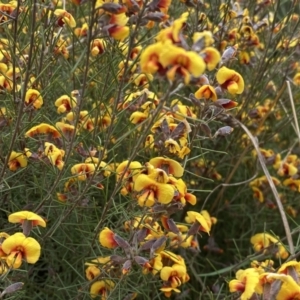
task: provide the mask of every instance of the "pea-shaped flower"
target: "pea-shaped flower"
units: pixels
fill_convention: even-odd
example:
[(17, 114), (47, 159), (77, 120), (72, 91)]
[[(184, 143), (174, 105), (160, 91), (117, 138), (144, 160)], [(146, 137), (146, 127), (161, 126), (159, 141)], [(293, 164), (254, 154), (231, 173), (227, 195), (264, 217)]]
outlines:
[(227, 89), (230, 94), (241, 94), (244, 90), (244, 81), (242, 76), (237, 72), (224, 66), (218, 70), (218, 71), (216, 75), (216, 79), (223, 89)]
[(6, 259), (7, 264), (13, 268), (19, 268), (22, 263), (23, 258), (27, 263), (31, 264), (35, 264), (38, 260), (40, 256), (41, 251), (41, 247), (39, 243), (35, 239), (30, 237), (26, 237), (23, 233), (17, 233), (7, 238), (2, 244), (2, 251), (8, 255)]

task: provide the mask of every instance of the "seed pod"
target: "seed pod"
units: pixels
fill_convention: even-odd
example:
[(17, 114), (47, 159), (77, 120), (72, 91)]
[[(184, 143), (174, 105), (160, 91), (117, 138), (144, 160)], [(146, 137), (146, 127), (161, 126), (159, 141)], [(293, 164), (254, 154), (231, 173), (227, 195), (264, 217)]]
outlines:
[(215, 132), (214, 137), (221, 136), (226, 136), (230, 134), (233, 130), (233, 128), (229, 126), (225, 126), (220, 128)]
[(148, 233), (148, 229), (144, 227), (142, 229), (138, 230), (135, 234), (135, 235), (137, 242), (141, 242), (144, 241), (144, 240), (146, 237)]
[(160, 12), (149, 12), (145, 17), (145, 19), (156, 22), (160, 22), (165, 21), (163, 20), (167, 17), (166, 16), (164, 13)]
[(108, 3), (104, 3), (100, 8), (107, 12), (111, 13), (112, 14), (119, 14), (127, 11), (126, 7), (117, 3), (107, 2)]
[(271, 286), (269, 292), (269, 298), (267, 299), (276, 299), (279, 292), (283, 283), (283, 281), (279, 280), (275, 280), (275, 281), (271, 283)]
[(154, 256), (154, 252), (164, 245), (167, 240), (168, 239), (164, 236), (159, 238), (154, 242), (154, 243), (151, 248), (150, 252), (150, 256), (152, 257)]
[(10, 285), (3, 290), (0, 295), (0, 298), (3, 298), (4, 295), (13, 293), (19, 290), (23, 287), (24, 283), (20, 282), (15, 282), (17, 283), (14, 283)]
[(180, 232), (178, 228), (173, 220), (174, 219), (167, 219), (167, 224), (170, 231), (176, 234), (180, 234)]
[(128, 249), (130, 248), (130, 244), (125, 240), (116, 234), (115, 234), (113, 238), (118, 245), (119, 246), (123, 249), (126, 250), (124, 249)]
[(149, 262), (149, 260), (143, 257), (139, 256), (135, 256), (134, 259), (136, 263), (142, 266), (146, 265), (145, 264)]
[(138, 249), (142, 251), (146, 250), (150, 250), (148, 249), (152, 248), (153, 244), (155, 243), (156, 239), (152, 239), (148, 241), (143, 244), (143, 245)]
[(199, 230), (200, 224), (197, 222), (195, 222), (190, 228), (187, 233), (187, 236), (189, 236), (197, 234)]
[(217, 106), (222, 107), (226, 109), (228, 109), (236, 107), (238, 104), (238, 103), (232, 100), (228, 99), (219, 99), (214, 102), (214, 104)]
[(131, 300), (135, 299), (135, 298), (137, 295), (137, 293), (131, 293), (129, 294), (122, 299), (125, 300)]
[(222, 65), (226, 63), (234, 58), (237, 52), (238, 45), (233, 46), (229, 47), (223, 52), (221, 59), (221, 63)]
[(124, 265), (123, 263), (122, 272), (123, 274), (127, 274), (130, 270), (132, 266), (132, 264), (131, 260), (126, 260), (128, 261), (125, 261)]
[(202, 123), (201, 125), (200, 123), (200, 129), (204, 132), (206, 136), (211, 137), (212, 137), (210, 128), (206, 123)]
[(110, 257), (110, 261), (111, 261), (117, 264), (120, 264), (124, 262), (124, 258), (118, 255), (111, 255)]

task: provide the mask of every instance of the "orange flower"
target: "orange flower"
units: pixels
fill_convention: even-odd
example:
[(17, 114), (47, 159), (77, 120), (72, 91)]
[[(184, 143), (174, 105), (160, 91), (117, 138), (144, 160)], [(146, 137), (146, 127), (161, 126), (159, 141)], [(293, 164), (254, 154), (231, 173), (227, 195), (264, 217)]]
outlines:
[(8, 255), (6, 261), (8, 265), (14, 268), (19, 268), (22, 263), (22, 259), (26, 259), (27, 263), (33, 264), (37, 262), (40, 256), (41, 248), (40, 244), (34, 239), (30, 237), (26, 237), (23, 233), (16, 233), (6, 239), (2, 244), (2, 250)]
[(63, 27), (66, 23), (69, 27), (73, 28), (76, 27), (76, 22), (71, 14), (66, 11), (66, 10), (61, 9), (57, 9), (54, 11), (54, 15), (58, 17), (57, 24), (61, 27)]
[(36, 109), (40, 109), (43, 104), (43, 99), (41, 95), (40, 96), (40, 92), (34, 89), (28, 89), (25, 96), (25, 102), (27, 105), (31, 105)]
[(5, 22), (10, 20), (9, 15), (11, 15), (13, 11), (17, 8), (17, 2), (15, 1), (11, 1), (8, 3), (0, 3), (0, 23), (5, 23)]
[(244, 81), (242, 77), (239, 73), (224, 66), (217, 71), (216, 78), (218, 82), (221, 86), (222, 88), (228, 90), (229, 93), (234, 94), (241, 94), (244, 90)]
[(27, 166), (27, 160), (26, 156), (22, 153), (17, 152), (13, 151), (12, 151), (9, 158), (8, 165), (8, 166), (11, 171), (16, 171), (19, 167), (23, 168)]
[(114, 232), (109, 229), (110, 228), (105, 227), (100, 233), (99, 237), (99, 241), (102, 246), (108, 248), (112, 249), (118, 247), (118, 245), (114, 238), (115, 235)]
[(197, 199), (195, 195), (192, 194), (187, 192), (187, 187), (184, 181), (181, 179), (170, 178), (170, 182), (174, 185), (177, 191), (177, 192), (174, 198), (175, 201), (179, 201), (184, 205), (186, 205), (186, 202), (188, 202), (192, 205), (194, 205), (197, 203)]
[(213, 101), (217, 100), (217, 95), (215, 89), (210, 85), (203, 85), (194, 93), (196, 94), (194, 94), (197, 99), (201, 99), (203, 98), (208, 100), (209, 99), (213, 100)]
[(19, 223), (23, 224), (25, 220), (26, 221), (30, 221), (33, 227), (38, 225), (44, 227), (46, 227), (46, 223), (43, 218), (36, 214), (32, 212), (28, 211), (21, 211), (10, 214), (8, 217), (8, 221), (11, 223)]
[(45, 123), (42, 123), (33, 127), (25, 133), (25, 137), (32, 137), (38, 134), (50, 134), (55, 138), (57, 138), (61, 136), (61, 135), (56, 128), (50, 125)]

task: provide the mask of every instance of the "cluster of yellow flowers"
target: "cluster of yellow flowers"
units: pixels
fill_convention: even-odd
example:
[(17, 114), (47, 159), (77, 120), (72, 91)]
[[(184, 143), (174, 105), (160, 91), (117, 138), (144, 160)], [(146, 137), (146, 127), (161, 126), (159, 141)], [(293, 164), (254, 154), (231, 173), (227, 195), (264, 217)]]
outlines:
[(299, 275), (300, 269), (300, 263), (296, 261), (291, 261), (283, 263), (276, 271), (274, 268), (274, 262), (271, 260), (267, 260), (263, 262), (253, 261), (250, 268), (243, 270), (241, 269), (236, 272), (236, 279), (229, 281), (229, 287), (231, 292), (238, 292), (240, 295), (240, 299), (245, 300), (262, 295), (265, 297), (272, 294), (272, 291), (274, 291), (276, 299), (281, 300), (298, 299), (300, 295)]
[(32, 212), (28, 211), (18, 211), (20, 212), (13, 213), (8, 216), (8, 221), (11, 223), (20, 223), (22, 226), (23, 232), (18, 232), (11, 235), (5, 232), (0, 233), (1, 242), (0, 247), (0, 271), (2, 275), (8, 272), (12, 269), (17, 269), (21, 267), (23, 260), (30, 264), (35, 264), (39, 259), (41, 252), (41, 247), (37, 240), (29, 236), (30, 233), (33, 227), (36, 226), (46, 227), (46, 223), (44, 219), (38, 215)]

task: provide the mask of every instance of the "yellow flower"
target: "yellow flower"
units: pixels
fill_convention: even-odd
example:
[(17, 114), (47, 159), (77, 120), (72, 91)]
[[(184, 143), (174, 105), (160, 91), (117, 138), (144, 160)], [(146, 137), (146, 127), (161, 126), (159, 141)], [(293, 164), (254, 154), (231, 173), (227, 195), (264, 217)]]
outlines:
[(27, 160), (26, 156), (22, 153), (17, 152), (13, 151), (12, 151), (9, 158), (8, 162), (8, 166), (11, 171), (16, 171), (19, 167), (23, 168), (27, 166)]
[(204, 61), (202, 57), (195, 52), (191, 51), (187, 51), (181, 48), (169, 43), (164, 44), (165, 49), (161, 54), (159, 59), (161, 63), (164, 68), (170, 67), (166, 74), (171, 81), (175, 80), (176, 75), (184, 77), (184, 83), (187, 84), (190, 82), (191, 76), (198, 77), (204, 73), (206, 66)]
[(71, 173), (74, 175), (77, 175), (78, 180), (84, 181), (90, 176), (94, 173), (95, 169), (95, 165), (92, 163), (82, 163), (74, 165), (71, 169)]
[(267, 233), (259, 233), (251, 237), (251, 240), (250, 240), (253, 245), (254, 250), (257, 252), (264, 250), (266, 250), (270, 247), (274, 247), (277, 251), (276, 252), (276, 257), (281, 257), (279, 258), (286, 259), (289, 255), (289, 254), (286, 250), (281, 242), (276, 238)]
[(62, 113), (69, 112), (76, 107), (77, 99), (74, 97), (70, 97), (66, 95), (64, 95), (60, 97), (55, 101), (55, 106), (58, 107), (57, 110), (58, 113)]
[(208, 222), (207, 218), (204, 217), (202, 213), (200, 213), (192, 211), (188, 211), (187, 214), (186, 218), (185, 216), (185, 221), (188, 223), (193, 223), (198, 222), (199, 224), (199, 230), (200, 230), (209, 234), (211, 227), (211, 222)]
[(107, 30), (110, 36), (114, 38), (115, 40), (119, 40), (122, 41), (129, 36), (130, 30), (128, 26), (112, 25)]
[(160, 183), (153, 179), (148, 175), (144, 174), (140, 174), (134, 182), (134, 190), (138, 192), (142, 192), (139, 198), (139, 206), (153, 206), (156, 201), (163, 204), (167, 204), (171, 202), (174, 196), (175, 191), (172, 185), (165, 183)]
[(153, 74), (157, 72), (162, 73), (164, 69), (159, 59), (162, 52), (165, 48), (163, 43), (158, 42), (154, 44), (147, 47), (146, 48), (142, 53), (140, 57), (140, 62), (141, 72), (151, 74)]
[(244, 82), (243, 78), (239, 73), (224, 66), (217, 71), (216, 78), (218, 82), (221, 86), (222, 88), (228, 90), (229, 93), (234, 94), (241, 94), (244, 90)]
[(89, 265), (85, 271), (86, 277), (89, 281), (90, 281), (94, 279), (95, 278), (100, 275), (101, 272), (99, 268), (95, 265), (90, 265), (90, 267)]
[(75, 126), (61, 122), (57, 122), (55, 125), (57, 129), (59, 129), (62, 133), (65, 139), (70, 140), (75, 132)]
[(288, 261), (290, 262), (286, 262), (281, 265), (277, 272), (278, 274), (282, 274), (289, 275), (289, 272), (293, 272), (299, 274), (300, 270), (300, 262), (294, 261)]
[(292, 177), (287, 179), (286, 178), (283, 182), (283, 185), (289, 187), (291, 190), (300, 192), (300, 179), (293, 179)]
[(42, 123), (33, 127), (25, 133), (25, 137), (32, 137), (38, 134), (50, 134), (54, 137), (52, 138), (57, 138), (61, 136), (61, 135), (56, 128), (50, 125), (45, 123)]
[(201, 99), (203, 98), (208, 100), (209, 99), (213, 100), (213, 101), (217, 100), (217, 95), (215, 89), (210, 85), (203, 85), (194, 93), (196, 94), (194, 94), (197, 99)]
[(8, 255), (6, 259), (8, 265), (14, 268), (19, 268), (22, 263), (22, 259), (26, 259), (27, 263), (33, 264), (37, 262), (40, 256), (41, 248), (40, 244), (33, 238), (27, 237), (22, 233), (16, 233), (6, 239), (2, 244), (2, 250)]
[(91, 50), (91, 54), (92, 56), (96, 56), (101, 54), (104, 53), (106, 46), (106, 41), (103, 39), (98, 38), (93, 40), (90, 45)]
[(180, 290), (176, 288), (168, 287), (164, 287), (160, 288), (160, 292), (161, 290), (167, 298), (171, 297), (172, 291), (176, 293), (180, 293)]
[(41, 95), (40, 96), (40, 92), (34, 89), (28, 89), (25, 96), (25, 101), (26, 105), (31, 105), (36, 109), (40, 109), (43, 104), (43, 99)]
[(36, 226), (38, 225), (44, 227), (46, 227), (46, 223), (43, 218), (36, 214), (32, 212), (28, 211), (20, 211), (10, 214), (8, 217), (8, 221), (11, 223), (19, 223), (23, 224), (24, 221), (30, 221), (32, 224), (32, 226)]
[[(173, 22), (171, 26), (160, 31), (157, 36), (156, 39), (158, 42), (161, 42), (166, 43), (164, 42), (169, 41), (172, 43), (179, 43), (180, 41), (180, 34), (182, 29), (186, 22), (188, 18), (189, 14), (188, 12), (185, 12), (177, 19)], [(165, 0), (160, 0), (163, 1), (167, 1)]]
[(100, 296), (101, 298), (101, 300), (105, 300), (109, 298), (109, 291), (113, 289), (115, 285), (113, 281), (109, 280), (100, 280), (102, 281), (97, 281), (92, 284), (90, 289), (90, 293), (92, 298), (97, 298), (95, 297)]
[(204, 61), (206, 64), (207, 69), (210, 71), (216, 68), (221, 59), (221, 55), (220, 55), (219, 51), (212, 47), (207, 47), (199, 53), (203, 57)]
[(158, 253), (154, 258), (150, 259), (148, 263), (146, 263), (143, 267), (143, 274), (148, 274), (150, 272), (154, 275), (155, 275), (161, 270), (163, 266), (162, 259), (161, 255)]
[(300, 287), (296, 281), (289, 275), (279, 274), (270, 273), (267, 277), (269, 279), (281, 280), (282, 284), (278, 293), (276, 296), (276, 300), (289, 300), (293, 299), (296, 300), (300, 299)]
[(54, 144), (47, 142), (45, 142), (45, 148), (44, 152), (45, 156), (47, 156), (50, 162), (53, 166), (58, 166), (56, 167), (60, 170), (62, 170), (64, 163), (62, 160), (65, 154), (65, 151), (57, 148)]
[(300, 72), (296, 73), (294, 77), (293, 76), (293, 81), (295, 85), (300, 86)]
[(186, 282), (187, 276), (186, 278), (187, 271), (185, 266), (180, 264), (173, 264), (172, 267), (166, 266), (161, 269), (160, 274), (160, 278), (164, 281), (168, 282), (169, 284), (172, 288), (176, 288), (180, 286), (181, 284)]
[(229, 282), (229, 286), (230, 292), (234, 292), (238, 291), (242, 293), (240, 299), (243, 300), (249, 300), (255, 292), (255, 290), (259, 282), (259, 274), (255, 269), (251, 268), (249, 268), (249, 269), (237, 271), (236, 276), (237, 279), (232, 280)]
[(72, 28), (76, 27), (76, 22), (72, 15), (65, 10), (61, 9), (57, 9), (54, 11), (54, 15), (58, 17), (57, 24), (62, 27), (66, 24), (70, 27)]
[(112, 249), (117, 247), (118, 245), (114, 238), (115, 233), (108, 228), (106, 226), (100, 233), (99, 237), (99, 241), (102, 246), (108, 248)]
[(166, 171), (168, 175), (169, 174), (170, 174), (176, 177), (181, 177), (183, 174), (184, 170), (182, 166), (176, 161), (165, 157), (157, 157), (153, 158), (148, 162), (156, 168), (160, 168)]

